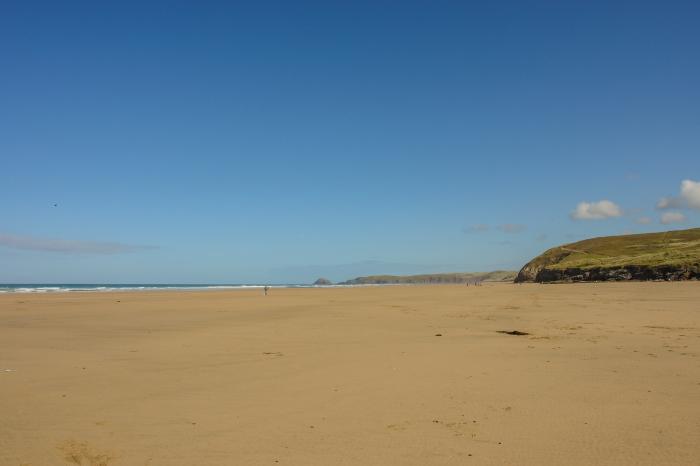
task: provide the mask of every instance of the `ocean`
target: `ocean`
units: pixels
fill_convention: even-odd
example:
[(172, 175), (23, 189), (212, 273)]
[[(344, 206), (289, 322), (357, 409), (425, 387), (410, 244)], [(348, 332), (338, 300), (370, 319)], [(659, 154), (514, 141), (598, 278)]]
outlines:
[(283, 284), (266, 285), (262, 284), (50, 284), (0, 284), (0, 293), (40, 293), (63, 292), (97, 292), (167, 290), (207, 290), (264, 288), (266, 286), (273, 288), (303, 288), (324, 287), (317, 285)]

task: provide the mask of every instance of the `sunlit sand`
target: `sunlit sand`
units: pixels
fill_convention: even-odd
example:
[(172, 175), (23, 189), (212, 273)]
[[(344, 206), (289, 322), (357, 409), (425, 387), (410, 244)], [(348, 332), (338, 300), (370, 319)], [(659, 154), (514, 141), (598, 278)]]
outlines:
[(0, 464), (5, 465), (303, 465), (697, 465), (700, 448), (700, 282), (555, 285), (413, 286), (362, 287), (346, 289), (273, 289), (266, 298), (260, 290), (182, 292), (62, 293), (37, 295), (5, 294), (0, 296)]

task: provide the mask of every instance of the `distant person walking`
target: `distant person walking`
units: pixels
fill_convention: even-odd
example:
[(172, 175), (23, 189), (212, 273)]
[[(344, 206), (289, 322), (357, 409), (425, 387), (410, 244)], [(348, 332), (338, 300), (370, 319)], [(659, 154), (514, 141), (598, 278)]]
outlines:
[(269, 286), (265, 285), (267, 286), (264, 286), (264, 295), (267, 296), (268, 294)]

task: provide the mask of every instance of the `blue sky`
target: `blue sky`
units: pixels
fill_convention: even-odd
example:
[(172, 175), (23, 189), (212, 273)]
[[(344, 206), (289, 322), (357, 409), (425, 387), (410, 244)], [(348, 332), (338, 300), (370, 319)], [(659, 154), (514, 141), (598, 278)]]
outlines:
[(700, 226), (700, 91), (700, 5), (696, 2), (534, 1), (500, 2), (89, 2), (22, 2), (3, 3), (0, 33), (0, 282), (307, 282), (321, 276), (339, 280), (366, 273), (404, 273), (514, 269), (549, 246), (592, 236)]

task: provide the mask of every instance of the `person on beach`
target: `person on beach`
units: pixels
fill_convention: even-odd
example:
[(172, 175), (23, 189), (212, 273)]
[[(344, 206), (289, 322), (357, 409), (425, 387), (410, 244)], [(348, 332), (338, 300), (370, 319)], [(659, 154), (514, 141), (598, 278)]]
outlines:
[(269, 286), (265, 285), (267, 286), (264, 286), (264, 295), (267, 296), (268, 292)]

